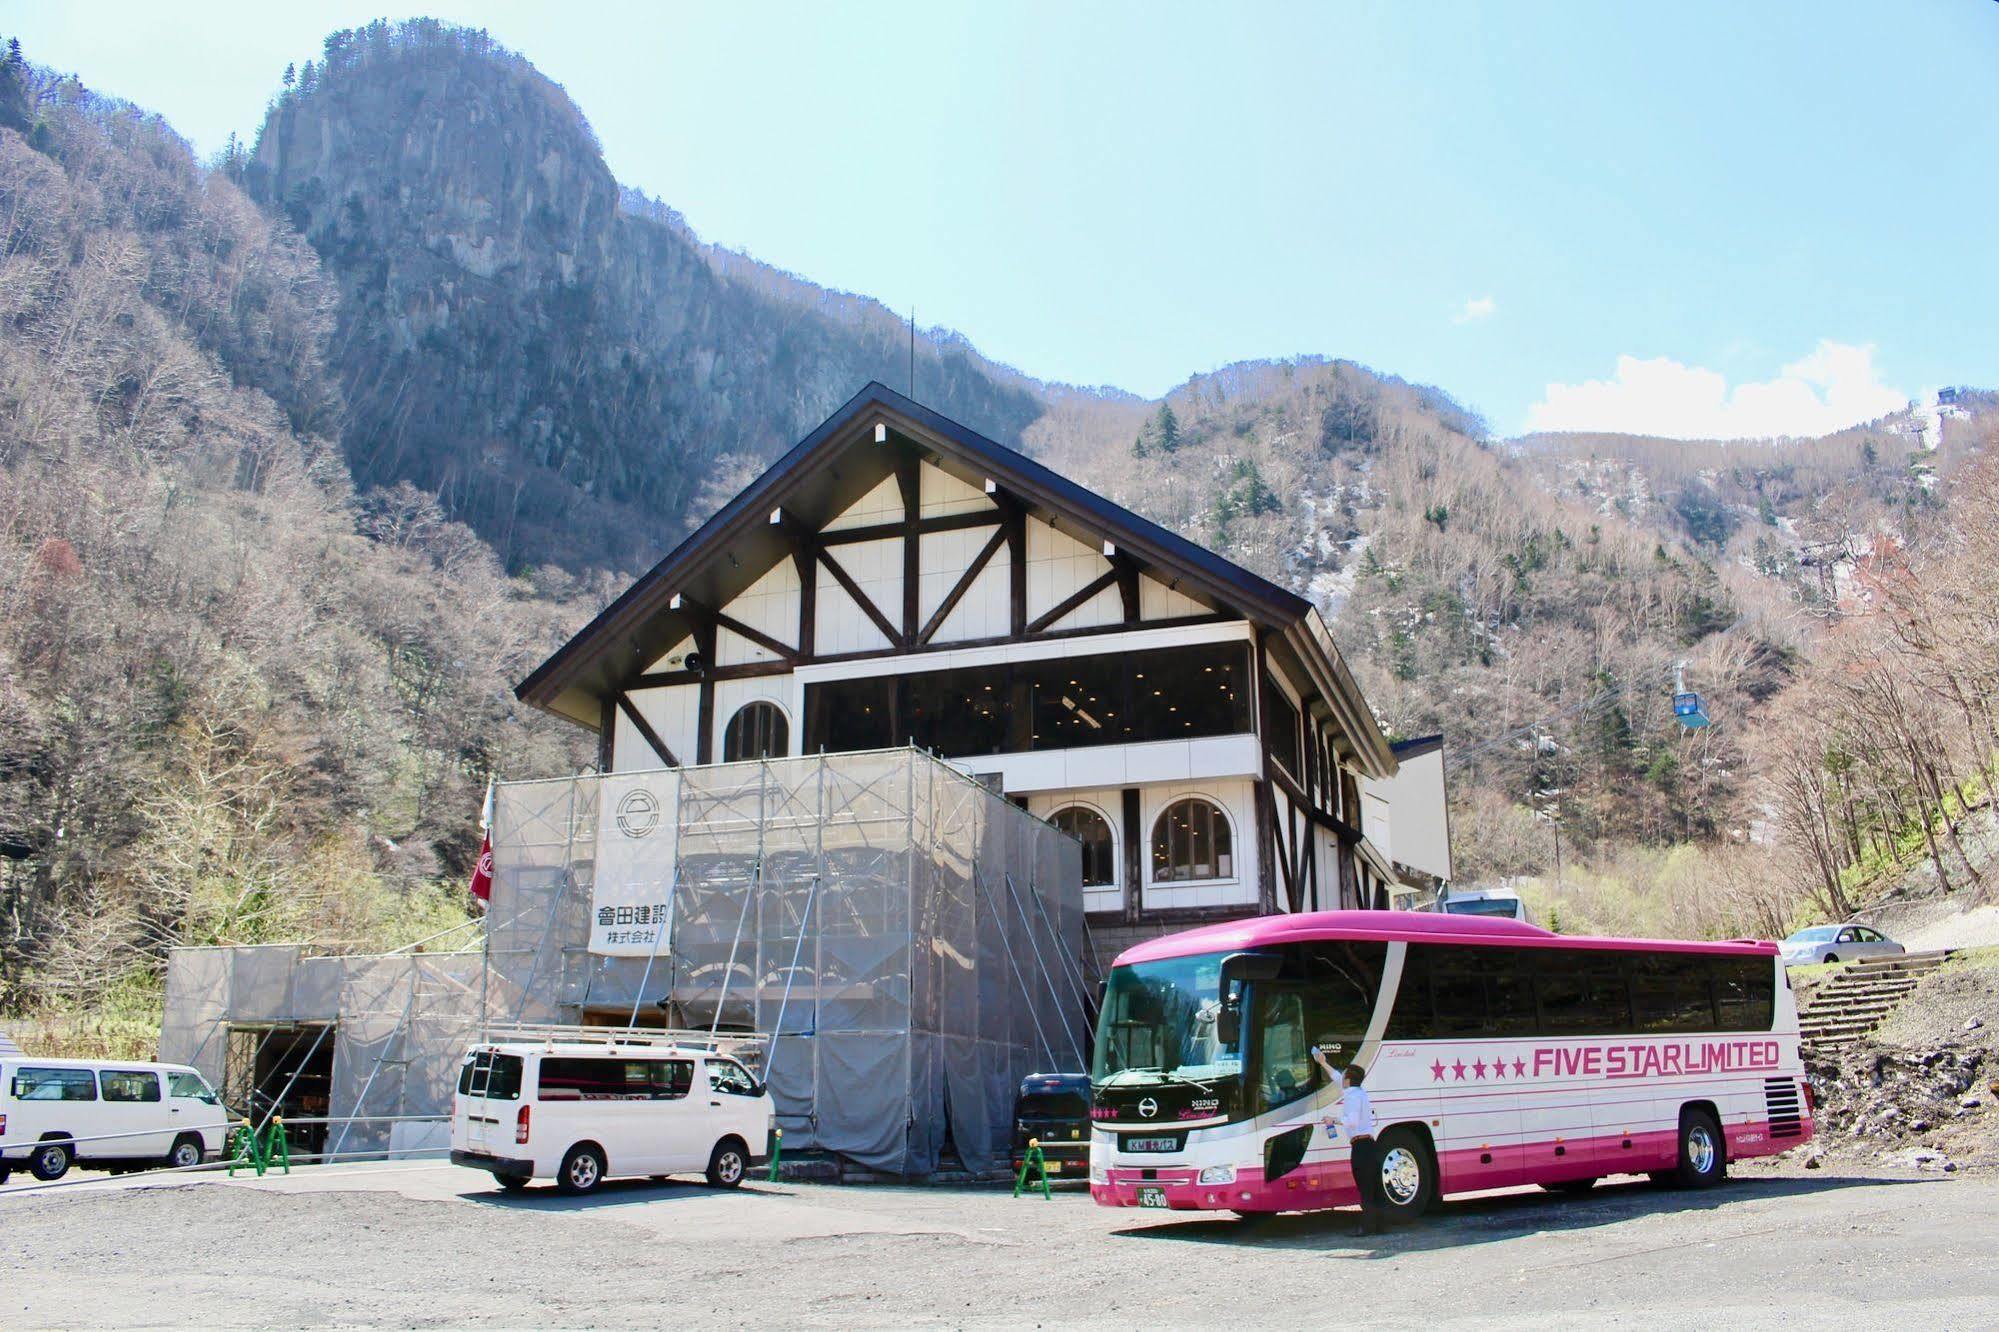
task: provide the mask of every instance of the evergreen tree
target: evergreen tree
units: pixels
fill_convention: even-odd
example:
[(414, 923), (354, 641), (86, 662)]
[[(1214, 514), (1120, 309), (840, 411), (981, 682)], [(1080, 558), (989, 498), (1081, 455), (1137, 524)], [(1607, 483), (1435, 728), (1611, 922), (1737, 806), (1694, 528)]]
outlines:
[(1155, 424), (1156, 428), (1155, 436), (1160, 450), (1169, 453), (1178, 450), (1182, 441), (1177, 419), (1169, 404), (1162, 402)]
[(282, 75), (282, 84), (287, 89), (293, 88), (297, 80), (297, 72), (294, 63), (288, 63)]
[(18, 38), (9, 38), (6, 56), (0, 59), (0, 125), (25, 133), (31, 122), (27, 85), (27, 70), (21, 54)]

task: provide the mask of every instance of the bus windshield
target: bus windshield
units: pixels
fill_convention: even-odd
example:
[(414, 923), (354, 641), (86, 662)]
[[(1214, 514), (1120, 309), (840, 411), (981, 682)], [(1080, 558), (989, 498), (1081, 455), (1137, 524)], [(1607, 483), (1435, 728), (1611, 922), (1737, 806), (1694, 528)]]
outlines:
[(1130, 1086), (1180, 1081), (1207, 1082), (1238, 1077), (1243, 1066), (1239, 1045), (1224, 1045), (1220, 1031), (1222, 953), (1164, 959), (1115, 968), (1107, 980), (1092, 1068), (1092, 1081), (1102, 1086)]

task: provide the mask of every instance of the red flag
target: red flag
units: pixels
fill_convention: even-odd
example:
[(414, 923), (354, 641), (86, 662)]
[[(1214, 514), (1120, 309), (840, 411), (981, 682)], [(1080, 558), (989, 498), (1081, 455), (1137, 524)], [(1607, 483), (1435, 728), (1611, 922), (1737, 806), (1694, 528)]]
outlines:
[(490, 901), (492, 874), (492, 852), (489, 831), (482, 840), (482, 846), (470, 884), (470, 894), (481, 901)]

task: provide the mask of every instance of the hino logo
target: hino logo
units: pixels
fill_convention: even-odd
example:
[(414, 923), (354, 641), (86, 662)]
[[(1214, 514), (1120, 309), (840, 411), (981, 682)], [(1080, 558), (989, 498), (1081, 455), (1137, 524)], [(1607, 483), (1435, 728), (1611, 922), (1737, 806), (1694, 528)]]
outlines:
[(1137, 1108), (1141, 1116), (1148, 1118), (1156, 1116), (1159, 1107), (1157, 1102), (1154, 1098), (1146, 1097), (1139, 1102)]

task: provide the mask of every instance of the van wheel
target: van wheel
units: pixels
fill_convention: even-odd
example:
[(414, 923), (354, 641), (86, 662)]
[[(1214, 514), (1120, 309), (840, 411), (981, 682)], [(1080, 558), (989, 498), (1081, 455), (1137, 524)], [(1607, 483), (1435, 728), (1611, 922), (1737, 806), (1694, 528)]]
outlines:
[(1839, 962), (1839, 957), (1835, 954), (1828, 953), (1821, 961), (1825, 964), (1833, 964)]
[(506, 1193), (519, 1193), (528, 1187), (530, 1180), (528, 1176), (494, 1171), (493, 1175), (500, 1188)]
[(11, 1168), (3, 1164), (0, 1164), (0, 1184), (5, 1184), (11, 1173)]
[(564, 1157), (557, 1176), (557, 1189), (565, 1194), (580, 1195), (594, 1191), (602, 1182), (605, 1172), (605, 1163), (601, 1150), (592, 1144), (580, 1144), (571, 1148)]
[(1678, 1163), (1674, 1177), (1679, 1186), (1691, 1188), (1707, 1187), (1721, 1181), (1726, 1174), (1725, 1140), (1718, 1124), (1707, 1111), (1698, 1109), (1683, 1110), (1680, 1124)]
[(1430, 1208), (1438, 1197), (1437, 1166), (1428, 1146), (1416, 1132), (1405, 1127), (1390, 1129), (1379, 1141), (1382, 1198), (1388, 1218), (1399, 1220), (1414, 1219)]
[(706, 1171), (707, 1182), (712, 1186), (724, 1188), (736, 1188), (743, 1182), (747, 1168), (747, 1151), (739, 1139), (732, 1137), (723, 1140), (716, 1145)]
[(39, 1144), (34, 1150), (30, 1159), (30, 1170), (38, 1180), (49, 1182), (61, 1179), (69, 1170), (73, 1162), (73, 1145), (67, 1140), (54, 1140)]
[(177, 1139), (165, 1160), (165, 1167), (183, 1169), (201, 1165), (204, 1155), (203, 1144), (199, 1138), (191, 1134), (186, 1134)]

